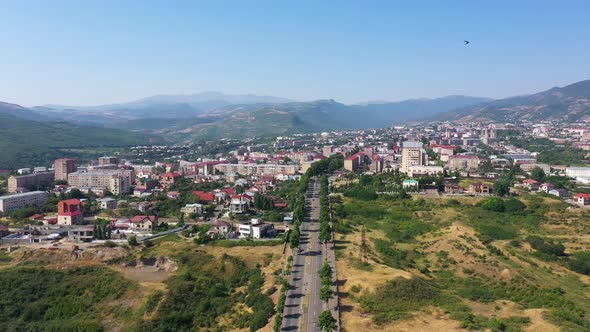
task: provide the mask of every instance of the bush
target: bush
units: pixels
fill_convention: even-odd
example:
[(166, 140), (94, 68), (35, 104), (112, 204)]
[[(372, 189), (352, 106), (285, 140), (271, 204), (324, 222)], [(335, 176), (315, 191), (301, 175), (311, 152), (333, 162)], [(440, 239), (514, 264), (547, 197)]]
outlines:
[(115, 242), (108, 240), (104, 243), (104, 246), (109, 248), (113, 248), (118, 246)]
[(526, 209), (526, 205), (519, 200), (515, 198), (509, 198), (511, 199), (507, 199), (504, 203), (506, 213), (507, 212), (515, 213), (516, 212), (522, 212)]
[(568, 264), (569, 268), (574, 271), (580, 273), (587, 275), (590, 275), (590, 252), (586, 251), (587, 252), (578, 252), (574, 254), (574, 258), (570, 260)]
[(139, 244), (136, 237), (135, 236), (131, 236), (133, 237), (128, 238), (128, 241), (129, 245), (133, 246), (137, 246)]
[(505, 205), (503, 200), (499, 198), (493, 197), (492, 198), (488, 198), (480, 202), (481, 207), (486, 210), (496, 212), (504, 212), (505, 210)]
[(552, 241), (548, 241), (538, 236), (529, 236), (526, 241), (530, 243), (531, 247), (538, 251), (540, 253), (552, 256), (565, 256), (565, 248), (563, 244), (556, 242)]

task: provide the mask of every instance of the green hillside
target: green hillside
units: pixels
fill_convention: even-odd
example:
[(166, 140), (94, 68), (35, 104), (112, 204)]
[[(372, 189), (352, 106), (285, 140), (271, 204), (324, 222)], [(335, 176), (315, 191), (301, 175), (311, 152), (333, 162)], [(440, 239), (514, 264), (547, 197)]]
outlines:
[[(122, 147), (143, 144), (158, 143), (162, 141), (159, 136), (149, 136), (121, 130), (76, 125), (64, 122), (57, 122), (43, 123), (20, 118), (7, 114), (0, 113), (0, 163), (0, 169), (11, 169), (30, 166), (49, 165), (54, 159), (65, 156), (59, 149), (111, 147)], [(68, 157), (76, 157), (77, 153), (68, 153)]]
[(507, 98), (478, 105), (465, 107), (451, 112), (437, 114), (431, 119), (445, 121), (449, 120), (468, 121), (474, 121), (489, 120), (499, 122), (515, 122), (528, 121), (533, 122), (551, 120), (571, 122), (584, 121), (590, 119), (590, 80), (586, 80), (563, 87), (556, 87), (536, 94)]

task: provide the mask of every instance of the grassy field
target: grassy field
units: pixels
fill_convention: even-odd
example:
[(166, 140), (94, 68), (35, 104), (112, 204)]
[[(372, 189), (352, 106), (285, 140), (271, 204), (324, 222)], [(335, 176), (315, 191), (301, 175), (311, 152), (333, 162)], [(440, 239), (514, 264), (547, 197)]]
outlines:
[[(568, 269), (574, 253), (590, 250), (589, 224), (590, 216), (587, 210), (571, 207), (559, 200), (536, 196), (524, 196), (519, 202), (506, 200), (498, 202), (480, 198), (432, 198), (360, 200), (346, 197), (342, 202), (344, 210), (337, 222), (337, 236), (338, 278), (341, 284), (343, 308), (342, 323), (346, 331), (366, 331), (381, 330), (412, 331), (431, 330), (435, 325), (439, 330), (542, 331), (590, 331), (590, 277)], [(530, 247), (531, 236), (539, 236), (547, 244), (539, 249)], [(566, 250), (560, 256), (543, 253), (562, 246)], [(363, 228), (366, 240), (362, 246)]]

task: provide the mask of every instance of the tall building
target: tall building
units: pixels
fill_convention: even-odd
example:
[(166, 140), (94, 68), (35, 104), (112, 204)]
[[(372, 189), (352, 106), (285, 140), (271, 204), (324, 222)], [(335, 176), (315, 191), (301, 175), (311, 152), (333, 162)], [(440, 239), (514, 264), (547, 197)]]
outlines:
[(414, 166), (418, 166), (427, 165), (428, 161), (428, 157), (426, 151), (423, 147), (423, 143), (407, 141), (402, 143), (402, 163), (400, 171), (404, 173), (408, 173), (409, 167)]
[(54, 168), (55, 180), (62, 180), (67, 181), (68, 177), (68, 174), (72, 173), (76, 171), (76, 165), (74, 160), (73, 159), (63, 158), (64, 159), (59, 159), (55, 160), (54, 164)]
[(8, 182), (8, 192), (14, 193), (16, 192), (23, 191), (38, 190), (47, 187), (52, 186), (54, 179), (54, 172), (39, 172), (36, 173), (18, 176), (13, 176), (9, 177)]
[(39, 206), (43, 204), (47, 201), (48, 197), (48, 193), (43, 191), (34, 191), (30, 192), (8, 195), (0, 197), (0, 212), (9, 212), (29, 206)]
[(98, 158), (98, 164), (99, 166), (108, 165), (115, 165), (119, 164), (119, 159), (116, 157), (108, 156), (104, 156), (106, 157), (102, 157)]

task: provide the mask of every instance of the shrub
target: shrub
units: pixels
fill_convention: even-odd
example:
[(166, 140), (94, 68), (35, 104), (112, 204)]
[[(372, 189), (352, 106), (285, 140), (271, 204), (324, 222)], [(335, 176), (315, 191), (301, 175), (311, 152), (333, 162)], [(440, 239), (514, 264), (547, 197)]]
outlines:
[(574, 254), (574, 258), (569, 261), (568, 265), (571, 270), (584, 274), (589, 275), (590, 275), (590, 252), (586, 251), (587, 252), (578, 252)]
[(108, 240), (104, 243), (104, 246), (109, 248), (113, 248), (118, 246), (115, 242)]

